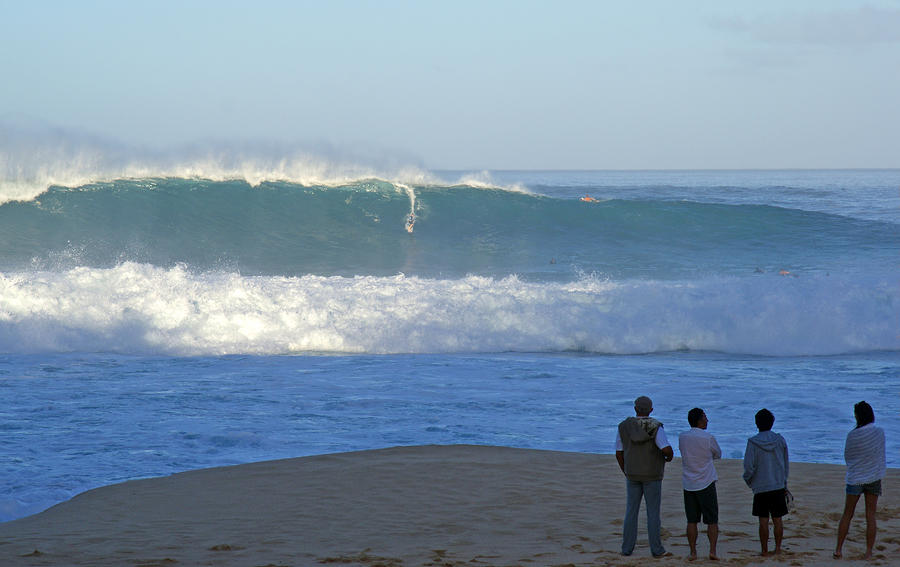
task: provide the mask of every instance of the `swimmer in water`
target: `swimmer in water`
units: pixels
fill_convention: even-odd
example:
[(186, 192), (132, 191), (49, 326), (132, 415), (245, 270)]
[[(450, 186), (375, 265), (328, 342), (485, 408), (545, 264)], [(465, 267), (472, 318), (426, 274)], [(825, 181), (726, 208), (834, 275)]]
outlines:
[(581, 201), (588, 202), (598, 202), (598, 200), (586, 194), (585, 196), (580, 199)]

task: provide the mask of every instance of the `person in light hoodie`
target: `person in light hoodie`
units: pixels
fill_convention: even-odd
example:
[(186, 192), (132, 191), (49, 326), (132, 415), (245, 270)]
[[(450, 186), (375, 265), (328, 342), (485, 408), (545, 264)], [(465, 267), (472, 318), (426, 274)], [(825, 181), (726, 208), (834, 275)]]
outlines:
[(848, 533), (851, 520), (861, 495), (865, 494), (866, 538), (866, 551), (864, 558), (869, 560), (872, 556), (877, 532), (876, 515), (877, 500), (882, 491), (882, 480), (886, 474), (885, 434), (883, 429), (874, 425), (875, 418), (873, 409), (867, 402), (862, 401), (854, 405), (854, 413), (857, 424), (856, 428), (848, 433), (845, 444), (844, 455), (847, 468), (846, 477), (846, 495), (844, 511), (839, 523), (836, 547), (834, 553), (835, 558), (842, 558), (842, 547)]
[(759, 536), (762, 556), (769, 555), (768, 545), (769, 535), (769, 518), (772, 518), (775, 547), (774, 553), (778, 554), (782, 552), (783, 529), (782, 517), (787, 514), (786, 494), (789, 463), (787, 443), (781, 435), (771, 431), (774, 421), (774, 415), (765, 408), (756, 413), (755, 420), (759, 433), (748, 440), (743, 462), (744, 468), (743, 479), (753, 492), (752, 514), (759, 518)]

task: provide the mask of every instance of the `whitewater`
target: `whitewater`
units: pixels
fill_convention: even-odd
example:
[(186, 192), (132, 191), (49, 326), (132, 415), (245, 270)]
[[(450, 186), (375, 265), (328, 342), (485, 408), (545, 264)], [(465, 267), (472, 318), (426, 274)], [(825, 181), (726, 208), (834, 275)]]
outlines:
[(610, 453), (615, 427), (637, 395), (650, 394), (671, 436), (686, 428), (687, 409), (704, 406), (727, 457), (740, 458), (758, 407), (770, 407), (797, 460), (839, 463), (855, 400), (868, 399), (888, 434), (889, 466), (900, 466), (900, 229), (900, 170), (738, 171), (432, 171), (403, 167), (388, 171), (299, 158), (274, 160), (191, 159), (137, 161), (91, 149), (76, 154), (5, 157), (0, 195), (0, 424), (10, 440), (1, 456), (0, 521), (21, 517), (100, 484), (208, 466), (328, 452), (420, 443), (477, 443)]

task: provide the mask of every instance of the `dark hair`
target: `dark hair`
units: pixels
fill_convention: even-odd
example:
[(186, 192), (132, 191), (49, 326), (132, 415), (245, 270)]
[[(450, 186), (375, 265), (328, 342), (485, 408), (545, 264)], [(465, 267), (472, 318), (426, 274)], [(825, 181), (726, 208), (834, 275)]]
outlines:
[(691, 427), (697, 427), (705, 412), (700, 408), (695, 407), (688, 412), (688, 421)]
[(775, 420), (774, 416), (769, 410), (764, 408), (758, 411), (755, 416), (755, 421), (759, 431), (767, 431), (771, 430)]
[(857, 428), (862, 427), (875, 421), (874, 411), (868, 403), (864, 401), (861, 401), (854, 405), (854, 413), (857, 424)]

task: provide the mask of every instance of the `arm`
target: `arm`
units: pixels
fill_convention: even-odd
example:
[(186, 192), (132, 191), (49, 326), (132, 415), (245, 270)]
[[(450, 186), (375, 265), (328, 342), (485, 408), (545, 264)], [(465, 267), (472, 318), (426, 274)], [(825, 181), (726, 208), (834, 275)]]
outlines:
[(787, 485), (787, 481), (789, 474), (789, 461), (788, 448), (786, 443), (785, 441), (784, 447), (784, 451), (785, 473), (785, 482)]
[(618, 463), (620, 468), (624, 475), (624, 448), (620, 433), (617, 428), (615, 443), (615, 451), (616, 459)]
[(755, 451), (751, 443), (748, 441), (747, 447), (745, 451), (743, 463), (744, 467), (743, 479), (748, 486), (751, 486), (751, 481), (755, 473), (756, 468), (755, 457)]
[(711, 436), (711, 445), (710, 447), (713, 459), (720, 459), (722, 455), (722, 451), (715, 438)]
[(846, 462), (847, 464), (848, 460), (849, 451), (851, 444), (850, 438), (851, 438), (849, 432), (845, 440), (844, 449), (843, 453), (845, 464)]
[(668, 441), (665, 431), (662, 425), (660, 425), (656, 432), (655, 438), (654, 440), (657, 446), (662, 452), (666, 462), (672, 461), (674, 457), (674, 452)]
[(674, 452), (671, 446), (669, 445), (668, 445), (662, 449), (662, 452), (664, 456), (666, 462), (670, 462), (673, 460), (674, 456)]

